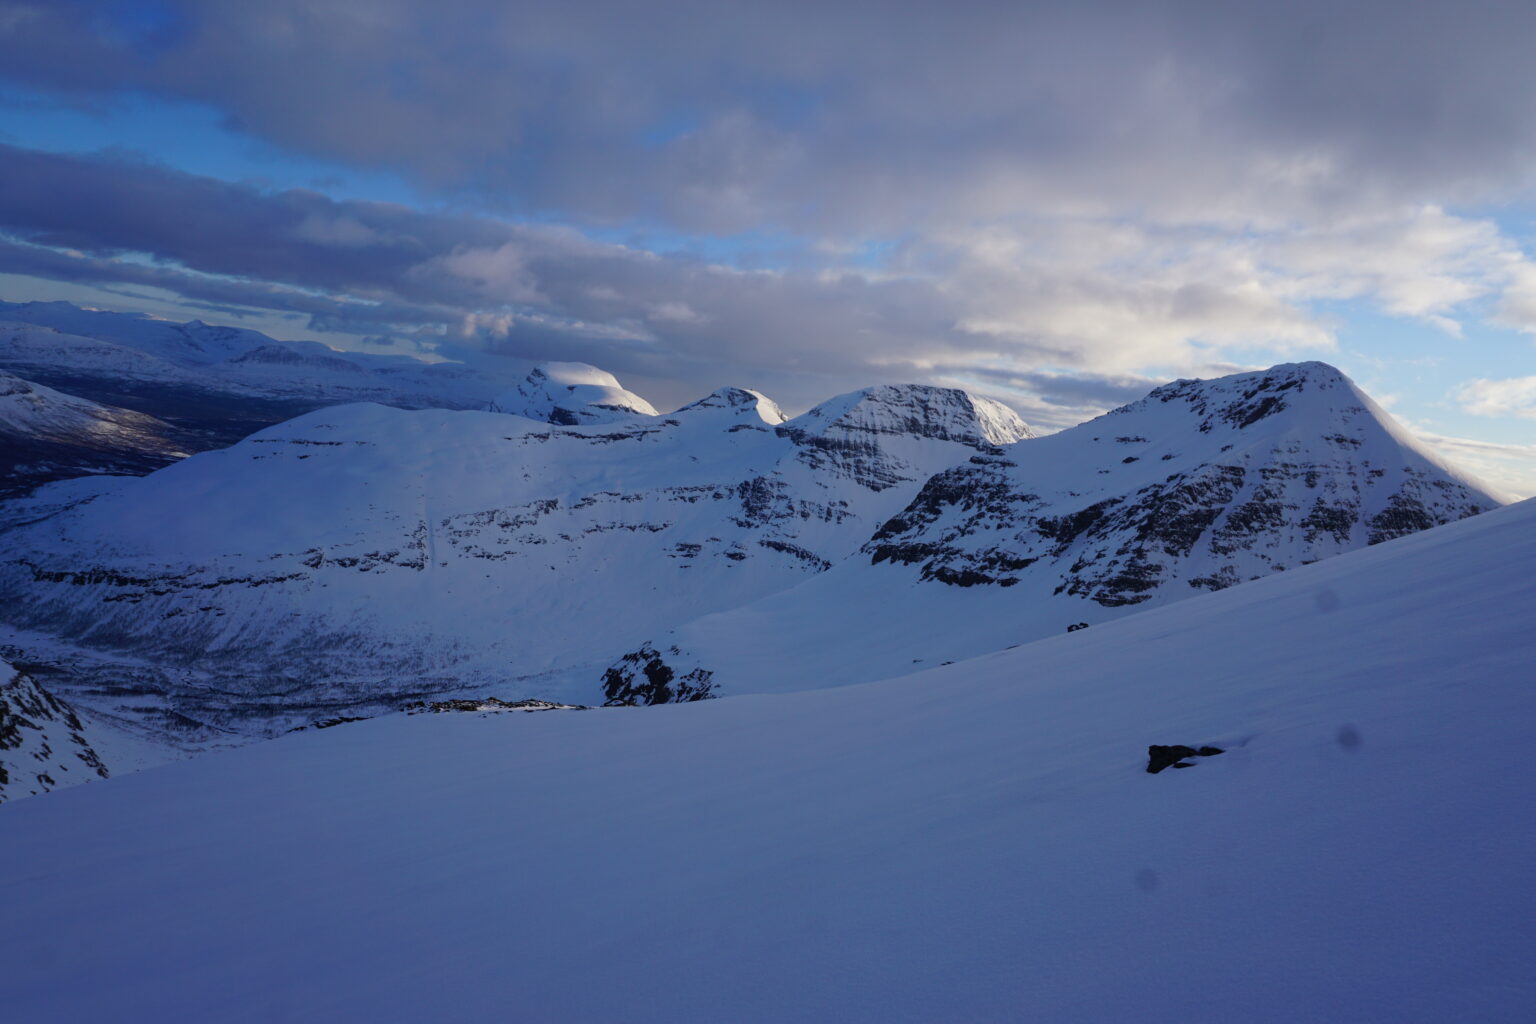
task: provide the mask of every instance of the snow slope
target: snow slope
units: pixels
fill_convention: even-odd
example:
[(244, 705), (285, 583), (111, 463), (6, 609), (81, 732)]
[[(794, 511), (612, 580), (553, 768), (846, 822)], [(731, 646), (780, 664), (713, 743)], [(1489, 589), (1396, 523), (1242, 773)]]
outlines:
[(50, 480), (95, 473), (144, 473), (186, 456), (189, 439), (186, 432), (145, 414), (95, 403), (50, 389), (0, 371), (0, 497), (16, 496)]
[[(1323, 562), (973, 661), (872, 685), (664, 706), (520, 715), (402, 715), (305, 734), (0, 807), (0, 955), (8, 1012), (23, 1020), (729, 1021), (1196, 1021), (1525, 1022), (1536, 1016), (1535, 774), (1530, 769), (1536, 503), (1527, 502)], [(1188, 770), (1146, 774), (1146, 747), (1169, 742), (1226, 747)]]
[(636, 702), (651, 702), (645, 676), (709, 676), (717, 694), (793, 690), (872, 680), (1003, 648), (1260, 577), (1478, 513), (1501, 504), (1493, 495), (1430, 455), (1338, 370), (1315, 361), (1205, 381), (1178, 381), (1120, 409), (1058, 434), (1010, 445), (1001, 456), (980, 455), (934, 476), (906, 509), (881, 526), (858, 554), (812, 581), (741, 607), (708, 615), (625, 656), (607, 674), (608, 689)]
[(1025, 431), (1017, 420), (984, 419), (963, 391), (914, 386), (867, 389), (784, 423), (777, 407), (756, 392), (727, 388), (666, 418), (644, 416), (626, 424), (561, 427), (489, 412), (415, 411), (358, 405), (322, 410), (267, 430), (227, 450), (207, 453), (1, 534), (0, 621), (25, 632), (15, 640), (33, 661), (56, 662), (61, 638), (79, 664), (69, 696), (114, 716), (145, 703), (146, 690), (168, 698), (175, 722), (264, 734), (361, 705), (392, 706), (402, 699), (469, 687), (503, 696), (594, 702), (603, 666), (618, 653), (690, 619), (791, 586), (855, 552), (874, 529), (909, 502), (930, 475)]

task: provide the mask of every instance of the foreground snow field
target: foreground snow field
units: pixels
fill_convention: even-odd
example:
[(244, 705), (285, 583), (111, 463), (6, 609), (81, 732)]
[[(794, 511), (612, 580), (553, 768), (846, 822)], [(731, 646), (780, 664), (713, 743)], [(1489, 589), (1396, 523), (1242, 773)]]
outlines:
[[(1536, 640), (1530, 566), (1536, 563), (1536, 503), (1527, 502), (1263, 580), (931, 672), (854, 687), (666, 706), (525, 714), (393, 716), (286, 738), (0, 807), (0, 979), (9, 1020), (962, 1021), (1526, 1021), (1536, 1016), (1536, 781), (1529, 750)], [(1144, 773), (1148, 744), (1226, 747), (1187, 770)]]

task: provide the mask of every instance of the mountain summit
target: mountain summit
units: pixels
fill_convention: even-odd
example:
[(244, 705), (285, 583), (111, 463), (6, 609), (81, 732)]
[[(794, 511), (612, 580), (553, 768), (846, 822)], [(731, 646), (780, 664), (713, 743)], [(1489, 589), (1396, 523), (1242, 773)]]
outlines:
[(552, 362), (535, 367), (517, 388), (500, 396), (490, 404), (491, 411), (514, 414), (553, 424), (572, 426), (593, 423), (631, 422), (638, 417), (654, 417), (658, 413), (645, 399), (624, 389), (612, 374), (584, 363)]
[(1476, 514), (1500, 504), (1495, 498), (1430, 455), (1337, 369), (1311, 361), (1205, 381), (1183, 380), (1158, 388), (1144, 398), (1061, 433), (1012, 444), (996, 455), (980, 454), (932, 476), (910, 504), (879, 527), (855, 557), (814, 580), (738, 609), (709, 615), (647, 645), (645, 658), (620, 660), (604, 678), (609, 698), (645, 703), (652, 695), (635, 671), (638, 664), (656, 675), (708, 674), (714, 693), (795, 689), (864, 681), (1001, 648), (1275, 573)]

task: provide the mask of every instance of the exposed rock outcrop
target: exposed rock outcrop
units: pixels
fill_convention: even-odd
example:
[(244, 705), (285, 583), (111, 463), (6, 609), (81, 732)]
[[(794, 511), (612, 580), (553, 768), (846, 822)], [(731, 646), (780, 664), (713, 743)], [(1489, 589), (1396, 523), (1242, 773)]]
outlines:
[(34, 795), (97, 778), (108, 778), (109, 771), (87, 736), (87, 728), (74, 709), (48, 692), (30, 677), (4, 662), (0, 662), (0, 802)]

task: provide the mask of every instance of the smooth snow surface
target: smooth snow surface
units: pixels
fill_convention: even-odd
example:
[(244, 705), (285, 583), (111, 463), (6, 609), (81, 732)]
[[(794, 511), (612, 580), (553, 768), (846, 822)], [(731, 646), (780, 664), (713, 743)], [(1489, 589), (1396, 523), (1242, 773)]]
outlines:
[[(0, 807), (0, 961), (7, 1018), (22, 1021), (1104, 1021), (1528, 1021), (1536, 1017), (1536, 773), (1530, 768), (1536, 503), (1527, 502), (1311, 566), (947, 668), (866, 686), (668, 706), (518, 715), (402, 715), (305, 734)], [(1149, 743), (1217, 744), (1228, 753), (1152, 777), (1142, 770)]]

